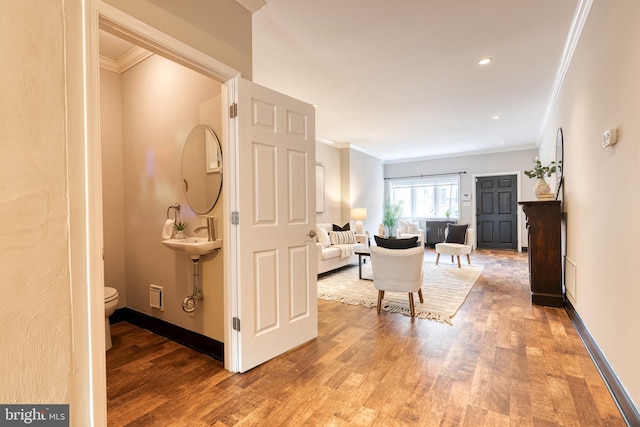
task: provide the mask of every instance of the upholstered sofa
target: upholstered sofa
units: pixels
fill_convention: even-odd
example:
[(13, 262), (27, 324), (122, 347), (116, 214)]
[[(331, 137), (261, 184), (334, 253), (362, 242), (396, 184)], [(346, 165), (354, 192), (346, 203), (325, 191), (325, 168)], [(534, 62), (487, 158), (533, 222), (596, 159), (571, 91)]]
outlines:
[(318, 274), (323, 273), (357, 262), (356, 250), (365, 249), (364, 236), (357, 235), (352, 231), (334, 231), (332, 223), (318, 223), (316, 229)]

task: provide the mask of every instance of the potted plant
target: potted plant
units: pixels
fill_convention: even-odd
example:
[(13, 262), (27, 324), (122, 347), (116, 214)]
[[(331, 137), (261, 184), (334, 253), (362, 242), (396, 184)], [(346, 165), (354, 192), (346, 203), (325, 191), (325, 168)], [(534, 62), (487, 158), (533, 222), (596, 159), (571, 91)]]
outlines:
[(185, 238), (185, 231), (187, 227), (187, 224), (183, 222), (177, 221), (174, 224), (174, 230), (176, 231), (175, 238), (180, 239)]
[(549, 165), (543, 166), (539, 159), (534, 159), (534, 168), (531, 170), (524, 171), (525, 175), (530, 178), (536, 178), (537, 180), (534, 188), (534, 192), (538, 199), (546, 199), (553, 198), (553, 194), (544, 178), (545, 176), (550, 177), (555, 173), (557, 168), (555, 162), (556, 161), (551, 161)]
[(398, 220), (402, 211), (402, 201), (397, 204), (393, 204), (387, 199), (384, 204), (383, 217), (383, 223), (388, 229), (390, 238), (394, 238), (393, 231), (394, 227)]
[(447, 221), (449, 221), (450, 217), (450, 209), (447, 209), (445, 212), (445, 216)]

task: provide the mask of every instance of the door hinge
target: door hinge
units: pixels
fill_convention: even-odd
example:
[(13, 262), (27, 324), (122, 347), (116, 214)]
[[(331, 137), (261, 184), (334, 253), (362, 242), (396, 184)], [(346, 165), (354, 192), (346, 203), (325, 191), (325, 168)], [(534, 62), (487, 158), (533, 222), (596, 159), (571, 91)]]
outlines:
[(239, 332), (241, 331), (240, 323), (240, 319), (237, 317), (233, 317), (233, 330), (235, 330)]
[(236, 118), (237, 116), (237, 103), (232, 103), (234, 104), (231, 104), (229, 108), (230, 108), (229, 115), (230, 113), (230, 118)]
[(231, 221), (232, 225), (238, 225), (239, 223), (239, 212), (237, 211), (233, 211), (231, 214)]

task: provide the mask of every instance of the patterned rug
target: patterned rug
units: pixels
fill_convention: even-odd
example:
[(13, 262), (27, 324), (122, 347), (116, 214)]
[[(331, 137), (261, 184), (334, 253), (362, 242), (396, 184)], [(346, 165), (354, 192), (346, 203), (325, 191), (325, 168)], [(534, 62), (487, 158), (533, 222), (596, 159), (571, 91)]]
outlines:
[[(414, 294), (415, 309), (417, 318), (433, 320), (442, 323), (452, 324), (451, 318), (455, 315), (465, 300), (474, 284), (483, 270), (483, 266), (475, 265), (463, 265), (461, 269), (457, 268), (457, 264), (441, 263), (437, 266), (430, 260), (423, 265), (424, 281), (422, 288), (425, 303), (420, 303), (417, 293)], [(358, 267), (355, 265), (322, 275), (318, 279), (318, 298), (354, 305), (358, 305), (374, 309), (377, 305), (378, 290), (374, 288), (373, 281), (358, 279)], [(394, 313), (400, 313), (406, 316), (410, 316), (408, 293), (386, 292), (382, 304), (383, 310)], [(372, 277), (371, 265), (368, 261), (363, 267), (362, 277)]]

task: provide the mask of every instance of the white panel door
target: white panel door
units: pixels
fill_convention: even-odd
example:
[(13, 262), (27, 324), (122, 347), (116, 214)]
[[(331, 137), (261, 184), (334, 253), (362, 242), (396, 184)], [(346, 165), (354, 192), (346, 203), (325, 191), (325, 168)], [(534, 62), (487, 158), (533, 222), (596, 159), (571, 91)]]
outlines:
[(239, 214), (236, 237), (237, 245), (238, 313), (240, 328), (238, 340), (239, 371), (244, 372), (317, 336), (317, 264), (315, 239), (309, 236), (310, 231), (315, 229), (315, 112), (313, 106), (239, 78), (238, 96), (237, 207)]

